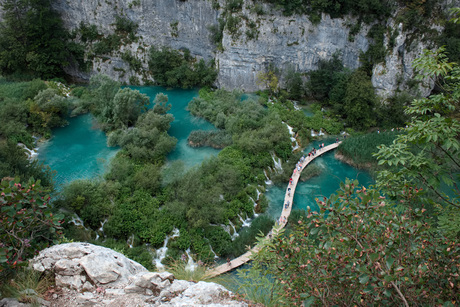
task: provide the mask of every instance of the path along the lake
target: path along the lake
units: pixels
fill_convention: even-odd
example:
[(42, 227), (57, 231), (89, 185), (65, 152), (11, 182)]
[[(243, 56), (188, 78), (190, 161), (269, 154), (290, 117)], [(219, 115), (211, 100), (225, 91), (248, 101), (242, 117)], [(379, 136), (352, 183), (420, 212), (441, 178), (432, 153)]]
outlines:
[[(293, 204), (294, 195), (297, 184), (300, 177), (301, 173), (308, 164), (316, 158), (329, 151), (334, 149), (338, 147), (341, 142), (336, 142), (316, 151), (316, 155), (308, 157), (308, 154), (302, 163), (301, 162), (302, 167), (300, 171), (294, 169), (292, 176), (292, 183), (289, 183), (287, 187), (283, 205), (282, 203), (282, 211), (281, 216), (277, 223), (267, 236), (267, 237), (271, 238), (271, 234), (276, 232), (285, 227), (286, 224), (290, 215)], [(238, 267), (249, 261), (251, 254), (259, 251), (260, 247), (257, 245), (252, 248), (252, 249), (240, 256), (226, 263), (216, 267), (211, 270), (207, 275), (211, 278), (219, 275), (229, 271)], [(290, 204), (286, 208), (285, 204)]]

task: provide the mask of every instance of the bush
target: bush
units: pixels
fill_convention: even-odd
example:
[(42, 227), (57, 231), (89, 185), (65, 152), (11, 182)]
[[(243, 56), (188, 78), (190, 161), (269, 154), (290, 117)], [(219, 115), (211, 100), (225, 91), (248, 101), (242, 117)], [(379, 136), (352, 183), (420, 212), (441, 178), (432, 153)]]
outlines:
[(15, 268), (16, 266), (25, 264), (28, 258), (34, 256), (36, 252), (56, 242), (61, 234), (61, 226), (63, 215), (59, 214), (53, 214), (49, 203), (50, 198), (42, 188), (39, 181), (30, 180), (27, 184), (22, 185), (18, 178), (14, 180), (2, 180), (0, 187), (0, 225), (2, 230), (0, 234), (0, 271), (5, 268)]

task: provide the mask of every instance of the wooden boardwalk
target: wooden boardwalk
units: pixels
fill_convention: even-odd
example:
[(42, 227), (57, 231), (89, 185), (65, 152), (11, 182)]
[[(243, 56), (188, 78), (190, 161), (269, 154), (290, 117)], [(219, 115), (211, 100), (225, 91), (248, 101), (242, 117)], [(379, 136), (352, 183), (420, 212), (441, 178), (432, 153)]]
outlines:
[[(308, 164), (316, 158), (329, 151), (334, 149), (338, 147), (341, 142), (337, 142), (326, 146), (320, 150), (316, 150), (316, 155), (309, 157), (307, 156), (301, 164), (302, 166), (301, 170), (294, 169), (292, 176), (292, 183), (289, 183), (286, 189), (284, 201), (282, 205), (282, 210), (280, 219), (274, 227), (269, 233), (267, 237), (285, 227), (291, 212), (295, 190), (300, 177), (301, 173)], [(216, 267), (210, 270), (208, 274), (209, 278), (214, 277), (229, 271), (238, 267), (249, 261), (251, 254), (256, 252), (261, 248), (257, 245), (242, 255), (234, 259), (229, 262)], [(289, 205), (286, 209), (285, 204), (289, 203)], [(292, 190), (288, 191), (289, 187)]]

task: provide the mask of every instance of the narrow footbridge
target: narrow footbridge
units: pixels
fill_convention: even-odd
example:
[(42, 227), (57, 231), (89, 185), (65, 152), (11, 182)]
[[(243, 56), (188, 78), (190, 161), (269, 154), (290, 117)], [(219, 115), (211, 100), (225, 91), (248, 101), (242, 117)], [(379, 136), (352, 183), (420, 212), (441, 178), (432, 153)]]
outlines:
[[(308, 155), (301, 164), (302, 166), (301, 170), (294, 169), (292, 176), (292, 183), (289, 183), (286, 191), (284, 201), (282, 205), (282, 209), (281, 216), (277, 223), (267, 236), (271, 238), (271, 234), (276, 232), (285, 227), (286, 224), (290, 215), (293, 204), (294, 195), (296, 187), (300, 177), (301, 173), (308, 164), (316, 158), (327, 152), (332, 150), (338, 147), (341, 142), (336, 142), (316, 151), (316, 155), (308, 157)], [(259, 251), (260, 247), (257, 245), (242, 255), (226, 263), (211, 269), (207, 275), (209, 278), (214, 277), (229, 271), (238, 267), (249, 261), (251, 254)], [(285, 207), (288, 202), (289, 206)], [(288, 190), (290, 187), (290, 191)]]

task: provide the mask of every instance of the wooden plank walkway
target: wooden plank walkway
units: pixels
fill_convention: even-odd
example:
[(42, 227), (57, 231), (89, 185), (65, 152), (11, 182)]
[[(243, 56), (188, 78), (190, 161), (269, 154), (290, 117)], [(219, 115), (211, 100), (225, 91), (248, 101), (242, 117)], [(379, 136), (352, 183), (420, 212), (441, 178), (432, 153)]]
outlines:
[[(304, 169), (311, 161), (325, 153), (338, 147), (341, 142), (336, 143), (338, 142), (328, 145), (321, 149), (322, 150), (317, 149), (316, 155), (309, 157), (307, 156), (302, 163), (302, 167), (300, 171), (294, 169), (292, 176), (292, 183), (289, 183), (286, 191), (284, 201), (282, 205), (282, 209), (281, 216), (279, 220), (272, 230), (266, 236), (271, 238), (272, 233), (276, 234), (276, 232), (285, 227), (290, 215), (293, 204), (293, 200), (296, 187), (301, 174)], [(238, 267), (249, 261), (251, 254), (259, 251), (260, 247), (256, 245), (251, 249), (242, 255), (234, 259), (229, 262), (216, 267), (210, 270), (207, 276), (210, 278), (214, 277), (229, 271)], [(289, 203), (289, 205), (286, 209), (285, 204)], [(288, 191), (289, 187), (292, 190)]]

